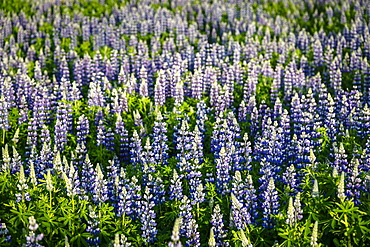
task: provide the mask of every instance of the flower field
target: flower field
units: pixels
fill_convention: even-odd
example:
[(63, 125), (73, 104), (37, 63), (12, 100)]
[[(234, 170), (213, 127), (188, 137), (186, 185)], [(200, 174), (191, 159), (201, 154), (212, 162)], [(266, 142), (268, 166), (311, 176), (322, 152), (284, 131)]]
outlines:
[(334, 246), (339, 247), (370, 246), (370, 8), (370, 1), (310, 0), (192, 0), (1, 0), (0, 5), (0, 246), (125, 246), (231, 246)]

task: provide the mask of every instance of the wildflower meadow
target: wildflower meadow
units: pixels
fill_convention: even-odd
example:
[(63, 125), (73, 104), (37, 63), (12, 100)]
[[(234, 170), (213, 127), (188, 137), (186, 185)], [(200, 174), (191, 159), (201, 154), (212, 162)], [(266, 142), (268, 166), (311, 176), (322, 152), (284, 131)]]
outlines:
[(269, 247), (326, 246), (345, 247), (370, 246), (370, 21), (370, 0), (51, 0), (0, 0), (0, 246), (54, 247), (87, 246), (117, 247), (152, 246)]

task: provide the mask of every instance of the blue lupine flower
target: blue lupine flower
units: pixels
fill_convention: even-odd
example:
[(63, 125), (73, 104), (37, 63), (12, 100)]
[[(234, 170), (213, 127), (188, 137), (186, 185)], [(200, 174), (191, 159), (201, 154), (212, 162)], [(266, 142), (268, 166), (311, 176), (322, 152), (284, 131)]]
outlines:
[(214, 236), (217, 246), (228, 246), (228, 242), (223, 241), (226, 237), (227, 230), (225, 230), (223, 217), (219, 204), (216, 204), (213, 210), (213, 211), (210, 222), (212, 225)]
[(145, 187), (145, 191), (142, 199), (139, 203), (139, 210), (138, 208), (139, 217), (142, 227), (141, 226), (142, 233), (141, 235), (147, 245), (148, 244), (154, 242), (157, 234), (156, 224), (155, 220), (156, 216), (156, 214), (153, 209), (154, 205), (155, 205), (152, 199), (152, 195), (150, 192), (148, 187)]
[(237, 230), (246, 229), (247, 225), (252, 223), (251, 222), (251, 217), (250, 213), (246, 207), (240, 202), (238, 200), (232, 192), (231, 195), (231, 203), (232, 201), (231, 208), (231, 219), (230, 224), (231, 226), (235, 226)]
[(11, 235), (9, 233), (9, 229), (7, 227), (5, 223), (1, 223), (1, 218), (0, 220), (0, 240), (4, 243), (8, 243), (12, 241)]
[(153, 146), (154, 163), (157, 164), (167, 164), (168, 154), (168, 148), (169, 150), (167, 143), (166, 143), (168, 139), (166, 135), (167, 131), (167, 126), (166, 122), (162, 122), (163, 118), (160, 112), (158, 112), (157, 118), (155, 122), (154, 123), (153, 132), (152, 139), (153, 137), (153, 141), (152, 148)]
[(219, 154), (219, 158), (216, 161), (216, 185), (218, 192), (222, 195), (228, 194), (230, 191), (230, 186), (229, 182), (231, 179), (230, 173), (231, 169), (230, 163), (231, 161), (230, 153), (226, 151), (224, 147), (222, 147)]
[(93, 201), (97, 204), (104, 202), (108, 200), (108, 190), (107, 181), (104, 177), (104, 175), (101, 169), (100, 164), (97, 164), (95, 172), (95, 176), (93, 182), (92, 189)]
[(262, 202), (261, 207), (263, 211), (263, 223), (262, 225), (266, 228), (272, 228), (275, 224), (273, 219), (273, 215), (277, 215), (279, 206), (278, 198), (278, 194), (276, 190), (273, 177), (271, 177), (266, 188), (262, 193), (261, 196)]
[(360, 205), (361, 203), (360, 199), (361, 195), (361, 190), (362, 192), (365, 188), (364, 184), (359, 172), (359, 163), (357, 159), (353, 159), (350, 166), (354, 168), (350, 170), (349, 177), (348, 177), (345, 182), (345, 186), (347, 189), (345, 193), (347, 197), (353, 199), (355, 205)]
[(87, 223), (86, 233), (87, 231), (90, 235), (86, 240), (90, 246), (99, 246), (99, 244), (101, 241), (99, 236), (97, 235), (101, 232), (100, 229), (100, 220), (98, 216), (91, 205), (89, 207), (89, 213)]
[(43, 247), (38, 242), (42, 240), (44, 236), (42, 233), (36, 235), (35, 233), (37, 230), (39, 226), (36, 221), (34, 217), (35, 216), (30, 216), (29, 219), (29, 232), (26, 238), (27, 241), (25, 245), (27, 247)]
[(183, 196), (183, 192), (182, 181), (183, 175), (181, 174), (179, 175), (176, 170), (175, 168), (173, 171), (173, 176), (171, 180), (170, 179), (169, 195), (170, 193), (169, 199), (172, 200), (181, 200)]

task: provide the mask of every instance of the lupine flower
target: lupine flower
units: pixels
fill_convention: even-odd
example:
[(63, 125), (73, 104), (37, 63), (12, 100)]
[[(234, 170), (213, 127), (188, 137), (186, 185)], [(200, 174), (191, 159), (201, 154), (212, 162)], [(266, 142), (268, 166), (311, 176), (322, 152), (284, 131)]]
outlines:
[(344, 183), (345, 181), (344, 182), (345, 175), (343, 171), (342, 170), (339, 182), (338, 187), (337, 195), (340, 200), (344, 200), (346, 198), (345, 191), (345, 187), (344, 189), (345, 185)]
[(345, 193), (348, 198), (352, 198), (355, 204), (356, 205), (357, 205), (361, 204), (360, 197), (361, 196), (360, 191), (365, 189), (364, 188), (364, 187), (362, 179), (360, 176), (358, 169), (359, 165), (359, 161), (357, 159), (353, 159), (351, 163), (352, 163), (353, 168), (350, 174), (350, 178), (347, 178), (346, 185), (345, 187), (347, 188), (346, 193)]
[(210, 231), (210, 235), (209, 239), (208, 244), (210, 247), (214, 247), (216, 246), (216, 242), (215, 240), (213, 227), (211, 227)]
[(130, 158), (129, 151), (129, 145), (130, 147), (129, 141), (129, 137), (128, 132), (125, 127), (121, 115), (118, 115), (117, 118), (115, 126), (116, 126), (115, 131), (116, 141), (120, 144), (118, 145), (119, 149), (119, 155), (118, 155), (121, 161), (128, 162)]
[(223, 214), (222, 216), (221, 211), (219, 204), (216, 204), (213, 210), (210, 223), (212, 224), (212, 227), (214, 236), (217, 246), (227, 246), (227, 242), (224, 242), (223, 239), (226, 238), (227, 229), (226, 231), (224, 228)]
[(242, 230), (241, 228), (240, 233), (242, 245), (244, 247), (253, 247), (253, 246), (245, 235), (243, 228)]
[(95, 171), (91, 162), (90, 161), (88, 154), (87, 154), (85, 159), (82, 165), (81, 174), (81, 193), (86, 195), (87, 194), (92, 192), (94, 187), (93, 186), (95, 178)]
[(52, 192), (54, 189), (53, 181), (52, 180), (51, 171), (49, 170), (47, 170), (47, 172), (45, 176), (46, 186), (47, 191)]
[(258, 199), (256, 193), (256, 191), (253, 184), (252, 175), (248, 174), (246, 179), (245, 194), (245, 201), (244, 199), (245, 206), (250, 213), (251, 217), (252, 223), (258, 218), (258, 205), (257, 201)]
[(231, 191), (234, 195), (239, 201), (239, 202), (243, 203), (244, 202), (245, 190), (245, 185), (242, 179), (240, 171), (236, 171), (234, 177), (232, 184), (232, 189)]
[(29, 161), (30, 165), (29, 170), (30, 170), (29, 174), (30, 180), (33, 186), (36, 186), (37, 184), (37, 179), (35, 170), (33, 161)]
[(230, 156), (229, 152), (226, 152), (226, 148), (222, 147), (219, 154), (219, 158), (216, 161), (216, 184), (218, 191), (221, 195), (224, 195), (230, 192), (230, 187), (229, 182), (231, 179), (230, 174), (229, 174), (231, 169), (230, 162)]
[(11, 235), (9, 233), (9, 229), (7, 227), (5, 223), (1, 223), (1, 218), (0, 220), (0, 240), (4, 243), (8, 243), (12, 241)]
[(115, 235), (115, 239), (114, 242), (113, 247), (127, 247), (131, 246), (131, 243), (128, 242), (127, 238), (124, 234), (120, 234), (116, 233)]
[(282, 177), (283, 183), (289, 186), (289, 190), (290, 189), (294, 191), (297, 187), (298, 185), (296, 177), (297, 176), (295, 170), (296, 172), (294, 165), (292, 164), (288, 167), (287, 168)]
[(131, 149), (130, 153), (131, 155), (131, 162), (134, 166), (138, 168), (137, 165), (140, 164), (141, 164), (143, 158), (142, 157), (142, 148), (140, 136), (136, 130), (134, 130), (130, 145)]
[(5, 144), (5, 147), (2, 147), (2, 157), (3, 163), (1, 169), (4, 172), (10, 172), (11, 166), (10, 162), (11, 160), (10, 155), (9, 157), (8, 144)]
[(247, 225), (247, 224), (251, 224), (251, 216), (246, 207), (240, 202), (238, 200), (232, 192), (231, 194), (231, 203), (232, 201), (231, 208), (231, 220), (230, 224), (234, 226), (239, 230), (242, 229), (246, 229)]
[(188, 246), (192, 246), (196, 247), (200, 246), (200, 235), (198, 229), (198, 223), (197, 225), (195, 218), (194, 220), (193, 218), (189, 220), (188, 230), (186, 233), (186, 239), (187, 237), (186, 245)]
[(271, 177), (269, 181), (268, 185), (265, 191), (262, 192), (262, 197), (261, 195), (263, 202), (262, 201), (263, 217), (263, 226), (266, 228), (270, 228), (274, 226), (272, 215), (276, 215), (278, 212), (279, 205), (278, 198), (277, 194), (278, 194), (275, 188), (274, 179)]
[(290, 196), (289, 200), (287, 212), (287, 216), (286, 223), (291, 226), (294, 226), (296, 222), (295, 219), (295, 209), (293, 205), (293, 198), (291, 197)]
[(190, 202), (190, 201), (186, 195), (184, 195), (181, 201), (180, 209), (179, 218), (182, 218), (182, 221), (180, 227), (180, 232), (181, 236), (186, 236), (186, 233), (191, 230), (189, 230), (189, 222), (193, 217), (192, 212), (191, 214), (192, 209), (192, 205)]
[(166, 135), (167, 131), (167, 126), (166, 122), (162, 122), (163, 118), (160, 112), (160, 110), (157, 115), (156, 121), (154, 122), (153, 133), (153, 141), (152, 148), (153, 146), (154, 163), (157, 164), (167, 164), (168, 152), (169, 147), (168, 147), (167, 143), (166, 143), (168, 139)]
[(26, 242), (25, 246), (30, 247), (43, 247), (38, 242), (42, 240), (44, 236), (42, 233), (36, 235), (35, 233), (37, 230), (39, 226), (36, 221), (34, 217), (35, 216), (30, 216), (29, 219), (29, 235), (26, 236), (26, 238), (27, 242)]
[(11, 169), (12, 167), (11, 173), (13, 174), (19, 171), (21, 166), (22, 166), (23, 161), (22, 163), (21, 157), (14, 146), (12, 146), (13, 151), (13, 155), (11, 163)]
[(150, 192), (148, 187), (145, 187), (145, 193), (144, 191), (143, 199), (140, 201), (139, 208), (140, 221), (142, 225), (141, 230), (142, 230), (142, 234), (141, 235), (147, 245), (148, 243), (154, 242), (157, 234), (156, 224), (155, 220), (156, 214), (153, 209), (154, 205), (154, 203), (152, 199), (153, 196)]
[(67, 194), (68, 196), (73, 197), (78, 194), (80, 194), (80, 192), (79, 188), (80, 182), (77, 171), (75, 169), (72, 163), (70, 164), (68, 176), (67, 175), (65, 172), (62, 172), (62, 175), (64, 180), (66, 184)]
[(180, 227), (182, 220), (182, 218), (176, 218), (173, 228), (172, 233), (171, 240), (168, 244), (169, 247), (181, 247), (182, 245), (180, 241)]
[(58, 118), (57, 117), (56, 123), (54, 127), (54, 141), (58, 151), (63, 151), (65, 146), (67, 142), (67, 127), (66, 123), (61, 120)]
[(101, 169), (100, 164), (97, 164), (95, 173), (95, 177), (93, 183), (93, 189), (92, 194), (93, 192), (93, 201), (98, 204), (99, 203), (106, 202), (104, 201), (108, 200), (108, 191), (107, 182)]
[(169, 193), (170, 195), (169, 199), (172, 200), (181, 200), (183, 196), (182, 180), (183, 176), (181, 173), (179, 176), (175, 168), (173, 171), (173, 177), (170, 181)]
[(315, 222), (312, 232), (310, 245), (314, 247), (317, 247), (318, 245), (317, 241), (318, 239), (318, 221), (315, 221)]
[(28, 189), (28, 184), (27, 186), (24, 170), (23, 164), (20, 168), (19, 174), (19, 178), (17, 186), (20, 193), (15, 194), (17, 198), (16, 200), (17, 202), (22, 201), (29, 201), (31, 200), (30, 195), (27, 191)]
[(9, 116), (8, 111), (10, 107), (9, 103), (5, 98), (3, 95), (1, 95), (0, 100), (0, 129), (3, 130), (7, 130), (10, 128), (9, 121)]
[(317, 178), (316, 180), (315, 178), (313, 187), (312, 192), (312, 197), (313, 197), (315, 198), (320, 196), (319, 191)]
[(301, 208), (300, 196), (300, 192), (298, 192), (295, 198), (294, 202), (293, 206), (294, 204), (294, 210), (295, 214), (294, 216), (296, 220), (297, 221), (301, 220), (303, 217), (302, 212), (303, 214), (303, 210)]
[(99, 246), (100, 241), (101, 241), (98, 235), (101, 232), (99, 227), (100, 223), (98, 216), (91, 205), (89, 207), (89, 213), (87, 223), (86, 233), (87, 231), (90, 235), (86, 240), (90, 246)]
[(335, 156), (334, 167), (340, 172), (345, 171), (343, 172), (348, 172), (348, 166), (347, 155), (344, 148), (343, 143), (340, 143), (339, 150), (335, 145), (334, 148)]

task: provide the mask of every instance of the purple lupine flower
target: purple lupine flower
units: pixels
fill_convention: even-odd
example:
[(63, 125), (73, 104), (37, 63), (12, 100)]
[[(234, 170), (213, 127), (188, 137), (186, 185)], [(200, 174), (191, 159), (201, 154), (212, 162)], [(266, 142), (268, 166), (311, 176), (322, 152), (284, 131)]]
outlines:
[(245, 193), (245, 184), (243, 180), (242, 179), (240, 171), (236, 171), (231, 184), (231, 191), (238, 200), (240, 203), (244, 203)]
[(68, 175), (66, 173), (62, 172), (63, 178), (66, 184), (67, 194), (68, 196), (73, 198), (76, 195), (80, 194), (80, 187), (79, 189), (80, 184), (80, 180), (78, 174), (78, 170), (75, 170), (75, 168), (71, 162), (71, 166), (70, 164)]
[(150, 193), (152, 194), (151, 198), (152, 198), (155, 204), (160, 203), (161, 203), (165, 200), (164, 196), (166, 192), (165, 192), (163, 183), (161, 177), (156, 174), (156, 170), (154, 164), (150, 162), (151, 163), (146, 163), (144, 160), (142, 169), (143, 173), (142, 182), (143, 186), (147, 187), (150, 189)]
[(17, 187), (20, 192), (20, 193), (15, 194), (17, 198), (16, 200), (17, 202), (22, 201), (29, 201), (31, 200), (30, 195), (27, 191), (28, 189), (28, 184), (26, 183), (27, 181), (25, 177), (25, 175), (23, 165), (20, 168), (19, 174), (18, 178), (19, 176)]
[(85, 195), (91, 194), (93, 190), (93, 186), (95, 178), (95, 172), (92, 164), (90, 161), (88, 154), (86, 154), (86, 157), (83, 163), (82, 162), (81, 175), (81, 193)]
[(193, 217), (192, 212), (192, 205), (190, 202), (190, 201), (186, 195), (184, 195), (181, 201), (180, 209), (179, 218), (182, 218), (182, 222), (180, 226), (180, 232), (181, 236), (186, 236), (187, 232), (191, 231), (190, 230), (190, 219), (194, 218)]
[(154, 90), (154, 97), (155, 105), (164, 105), (166, 99), (165, 96), (165, 82), (166, 80), (165, 75), (163, 70), (160, 70), (158, 74), (158, 78), (157, 78)]
[(263, 212), (263, 224), (262, 222), (263, 227), (268, 228), (272, 228), (274, 225), (274, 221), (272, 217), (272, 216), (277, 214), (278, 212), (279, 205), (278, 198), (278, 193), (276, 190), (273, 177), (270, 177), (268, 184), (265, 190), (261, 193), (262, 205), (261, 205)]
[(98, 216), (91, 205), (89, 205), (89, 213), (88, 217), (87, 224), (86, 232), (90, 234), (90, 235), (86, 240), (90, 247), (91, 246), (99, 246), (99, 245), (101, 241), (98, 235), (101, 231), (99, 225), (100, 227), (100, 220)]
[(1, 218), (0, 221), (0, 238), (3, 243), (8, 243), (12, 241), (12, 238), (10, 234), (9, 235), (9, 230), (6, 225), (5, 223), (1, 223)]
[(284, 184), (288, 186), (288, 188), (290, 191), (294, 191), (297, 189), (298, 185), (297, 180), (297, 176), (295, 168), (293, 164), (290, 165), (290, 166), (286, 168), (285, 172), (283, 174), (282, 179)]
[(361, 156), (359, 170), (364, 172), (368, 172), (370, 169), (370, 138), (367, 138), (363, 152), (363, 154)]
[(212, 212), (210, 223), (211, 223), (213, 227), (214, 237), (216, 242), (216, 246), (228, 246), (228, 242), (223, 241), (226, 237), (227, 230), (225, 230), (223, 217), (219, 204), (216, 204), (213, 210), (213, 214)]
[(203, 155), (204, 157), (203, 150), (203, 135), (200, 130), (198, 126), (199, 126), (199, 123), (196, 124), (198, 125), (195, 125), (193, 133), (192, 154), (193, 158), (199, 161), (200, 164), (203, 163)]
[(296, 220), (297, 221), (301, 220), (303, 217), (302, 212), (303, 214), (303, 211), (301, 207), (300, 196), (300, 192), (298, 192), (294, 200), (293, 207), (294, 205), (294, 217)]
[(31, 150), (30, 160), (34, 160), (34, 161), (36, 165), (37, 174), (41, 175), (41, 174), (45, 169), (52, 168), (53, 166), (53, 161), (54, 157), (53, 156), (53, 152), (51, 149), (50, 143), (48, 142), (44, 142), (42, 148), (38, 157), (36, 157), (32, 154), (36, 152), (36, 146), (34, 146)]
[(244, 100), (242, 100), (239, 106), (238, 111), (238, 121), (241, 122), (245, 122), (247, 119), (247, 110)]
[(256, 193), (256, 189), (255, 189), (253, 184), (252, 175), (248, 174), (246, 178), (244, 197), (244, 204), (251, 216), (251, 220), (253, 224), (254, 223), (258, 217), (258, 205), (257, 201), (258, 199)]
[(86, 146), (87, 136), (89, 133), (89, 123), (88, 119), (85, 115), (81, 115), (78, 119), (76, 127), (76, 131), (77, 141), (78, 143), (82, 143), (83, 142)]
[(184, 158), (189, 161), (192, 157), (193, 159), (191, 152), (193, 145), (193, 137), (189, 129), (188, 122), (189, 124), (189, 120), (190, 119), (186, 118), (181, 120), (181, 125), (180, 129), (177, 130), (177, 134), (175, 131), (174, 136), (176, 144), (176, 148), (179, 152), (176, 156), (177, 159), (180, 160)]
[(186, 233), (186, 238), (187, 238), (186, 242), (186, 246), (189, 246), (200, 247), (200, 234), (198, 230), (198, 225), (195, 219), (193, 218), (192, 217), (189, 221), (188, 230)]
[(35, 216), (30, 216), (29, 219), (29, 228), (28, 226), (29, 231), (28, 235), (26, 237), (27, 242), (26, 242), (25, 246), (30, 247), (43, 247), (38, 242), (42, 240), (44, 236), (42, 233), (36, 235), (35, 233), (37, 230), (39, 226), (36, 221), (34, 217)]
[(44, 124), (41, 130), (40, 136), (40, 140), (42, 144), (45, 143), (50, 143), (51, 141), (50, 132), (47, 126), (45, 125)]
[(133, 213), (129, 215), (131, 219), (137, 219), (140, 215), (140, 203), (142, 198), (141, 193), (141, 187), (138, 183), (138, 180), (134, 175), (131, 179), (130, 183), (126, 186), (126, 188), (131, 196), (132, 200), (132, 205), (131, 209), (133, 210)]
[(194, 175), (192, 175), (193, 170), (189, 175), (191, 178), (189, 181), (189, 187), (191, 203), (194, 205), (194, 204), (198, 204), (204, 202), (205, 198), (205, 194), (203, 184), (200, 178), (201, 176), (201, 174), (199, 174), (199, 171), (194, 173)]
[[(34, 146), (37, 146), (37, 139), (38, 135), (37, 134), (37, 130), (38, 128), (37, 123), (33, 117), (29, 120), (29, 122), (27, 128), (28, 131), (27, 132), (26, 149), (29, 150)], [(29, 154), (28, 152), (27, 154)]]
[(13, 156), (11, 160), (11, 174), (14, 174), (18, 172), (23, 165), (23, 163), (21, 157), (14, 146), (12, 146), (13, 154)]
[(97, 127), (96, 146), (106, 146), (105, 138), (107, 131), (106, 132), (106, 127), (102, 119), (100, 119), (97, 125)]
[(152, 139), (153, 137), (153, 145), (152, 143), (154, 159), (154, 164), (167, 164), (168, 153), (167, 153), (169, 148), (166, 142), (167, 142), (168, 139), (166, 135), (167, 131), (167, 126), (166, 122), (162, 121), (164, 119), (163, 118), (160, 112), (158, 112), (156, 120), (154, 123), (153, 132)]
[(107, 180), (105, 179), (101, 169), (100, 164), (97, 164), (95, 172), (95, 174), (92, 186), (93, 201), (97, 204), (104, 202), (108, 200), (108, 193)]
[(130, 158), (129, 151), (129, 145), (130, 147), (129, 140), (128, 132), (126, 129), (124, 125), (124, 123), (121, 116), (119, 115), (118, 115), (116, 120), (115, 129), (115, 135), (116, 141), (118, 144), (118, 149), (119, 153), (118, 155), (121, 161), (128, 163)]
[(339, 172), (343, 172), (341, 171), (348, 172), (348, 166), (347, 155), (345, 152), (344, 146), (342, 142), (339, 145), (339, 149), (336, 144), (335, 142), (333, 146), (334, 148), (334, 157), (335, 159), (333, 165), (335, 169)]
[(218, 158), (220, 150), (226, 145), (226, 130), (228, 126), (225, 120), (219, 117), (216, 117), (216, 122), (215, 120), (214, 128), (212, 132), (211, 145), (211, 152), (215, 154), (213, 155), (217, 158)]
[(231, 193), (231, 199), (232, 205), (231, 203), (230, 225), (235, 227), (238, 230), (245, 229), (247, 228), (247, 224), (251, 224), (251, 216), (246, 207), (237, 199), (233, 193)]
[(114, 141), (114, 134), (112, 128), (110, 128), (108, 127), (105, 134), (104, 141), (106, 150), (109, 150), (113, 152), (115, 151), (114, 144), (115, 146)]
[(361, 196), (360, 192), (364, 190), (364, 185), (361, 177), (359, 171), (359, 163), (357, 159), (353, 159), (350, 166), (354, 168), (349, 171), (350, 176), (346, 179), (346, 181), (345, 185), (347, 189), (345, 193), (347, 197), (353, 199), (354, 202), (357, 206), (361, 204), (360, 198)]
[(88, 105), (91, 106), (95, 106), (102, 107), (104, 108), (106, 103), (100, 83), (98, 83), (94, 77), (92, 82), (91, 80), (89, 87), (88, 100)]
[(145, 187), (145, 191), (142, 199), (139, 203), (139, 207), (138, 211), (141, 224), (142, 224), (141, 231), (142, 229), (142, 233), (141, 235), (145, 242), (145, 244), (148, 244), (154, 242), (157, 234), (156, 224), (155, 220), (156, 216), (156, 214), (153, 209), (155, 205), (152, 199), (152, 195), (148, 187)]
[(231, 179), (230, 173), (231, 169), (230, 162), (231, 160), (230, 153), (226, 151), (225, 147), (222, 147), (220, 153), (219, 152), (219, 157), (216, 161), (216, 186), (219, 194), (224, 195), (229, 193), (230, 191), (230, 186), (229, 182)]
[(131, 139), (131, 145), (130, 143), (131, 151), (130, 149), (131, 162), (134, 166), (135, 167), (139, 169), (139, 163), (140, 165), (143, 159), (142, 153), (142, 149), (143, 150), (140, 137), (136, 130), (134, 130), (133, 135)]
[(112, 91), (112, 97), (111, 97), (113, 102), (110, 104), (111, 108), (111, 112), (114, 113), (120, 114), (123, 112), (127, 112), (128, 110), (128, 95), (126, 91), (125, 91), (121, 88), (113, 88)]
[(65, 146), (67, 143), (67, 133), (68, 129), (67, 124), (58, 118), (57, 119), (54, 128), (54, 142), (56, 147), (58, 151), (63, 151)]
[(169, 193), (170, 195), (169, 199), (172, 200), (181, 200), (183, 196), (183, 192), (182, 181), (183, 175), (181, 174), (179, 175), (176, 170), (175, 168), (173, 171), (173, 176), (171, 180), (170, 181)]
[[(192, 96), (194, 99), (198, 99), (200, 100), (202, 96), (203, 92), (203, 77), (200, 69), (196, 69), (194, 72), (194, 74), (192, 76), (191, 88)], [(198, 52), (197, 54), (199, 54)]]

